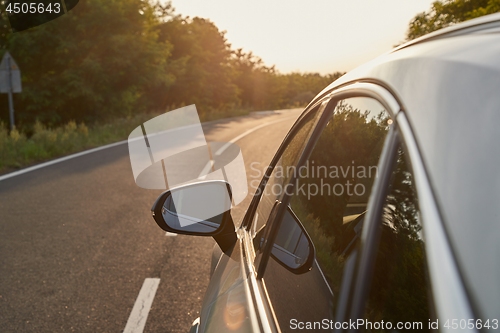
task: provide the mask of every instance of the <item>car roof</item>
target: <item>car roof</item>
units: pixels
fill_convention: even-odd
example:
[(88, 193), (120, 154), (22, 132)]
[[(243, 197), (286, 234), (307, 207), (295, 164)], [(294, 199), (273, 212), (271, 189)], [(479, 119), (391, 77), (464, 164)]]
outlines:
[[(425, 58), (429, 61), (444, 61), (452, 64), (453, 57), (459, 53), (462, 57), (456, 61), (476, 63), (482, 67), (486, 66), (500, 72), (500, 63), (496, 53), (491, 54), (487, 60), (483, 49), (489, 49), (492, 43), (498, 42), (498, 38), (500, 31), (500, 12), (471, 20), (442, 29), (408, 42), (356, 68), (333, 82), (319, 93), (313, 101), (317, 100), (336, 88), (357, 80), (367, 80), (371, 79), (391, 82), (390, 72), (385, 71), (386, 66), (397, 60), (406, 59), (405, 65), (399, 68), (403, 71), (405, 66), (410, 67), (418, 63), (420, 58)], [(480, 52), (464, 52), (471, 48), (480, 48), (482, 59), (475, 59)], [(481, 34), (484, 38), (480, 40), (475, 37)], [(431, 48), (435, 52), (430, 52)]]
[(500, 268), (498, 264), (500, 229), (500, 207), (496, 204), (500, 199), (500, 177), (498, 171), (500, 158), (500, 14), (493, 14), (444, 29), (407, 43), (352, 71), (335, 81), (318, 95), (318, 99), (337, 88), (353, 82), (374, 82), (385, 86), (398, 100), (411, 126), (430, 180), (455, 255), (476, 311), (481, 315), (492, 318), (500, 314), (500, 288), (496, 285), (500, 279)]

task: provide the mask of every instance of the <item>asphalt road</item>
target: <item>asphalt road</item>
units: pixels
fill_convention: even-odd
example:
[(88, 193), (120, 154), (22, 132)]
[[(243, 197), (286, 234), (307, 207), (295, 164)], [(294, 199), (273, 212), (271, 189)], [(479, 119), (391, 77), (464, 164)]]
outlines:
[[(168, 236), (154, 222), (150, 215), (150, 207), (161, 191), (140, 189), (134, 182), (126, 143), (71, 159), (27, 173), (0, 181), (0, 332), (123, 332), (142, 285), (146, 278), (159, 278), (160, 282), (143, 332), (187, 332), (191, 323), (199, 314), (202, 298), (208, 284), (211, 251), (215, 243), (210, 237)], [(203, 125), (207, 141), (228, 141), (241, 136), (236, 143), (242, 148), (249, 182), (258, 178), (257, 168), (264, 169), (300, 112), (296, 110), (271, 113), (259, 113)], [(232, 211), (234, 220), (239, 222), (249, 202), (250, 195)]]

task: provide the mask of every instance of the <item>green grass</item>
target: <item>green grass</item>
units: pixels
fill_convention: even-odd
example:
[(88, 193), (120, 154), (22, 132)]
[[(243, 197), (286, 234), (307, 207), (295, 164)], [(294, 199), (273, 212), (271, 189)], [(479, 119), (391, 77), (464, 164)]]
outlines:
[[(39, 122), (34, 123), (32, 134), (29, 138), (25, 133), (16, 130), (8, 131), (6, 125), (0, 122), (0, 174), (6, 173), (38, 163), (77, 152), (127, 139), (131, 131), (144, 122), (160, 114), (142, 113), (131, 117), (116, 119), (103, 124), (90, 126), (72, 121), (63, 126), (54, 128), (48, 128)], [(232, 110), (228, 111), (212, 112), (201, 115), (201, 122), (248, 114), (248, 110)]]

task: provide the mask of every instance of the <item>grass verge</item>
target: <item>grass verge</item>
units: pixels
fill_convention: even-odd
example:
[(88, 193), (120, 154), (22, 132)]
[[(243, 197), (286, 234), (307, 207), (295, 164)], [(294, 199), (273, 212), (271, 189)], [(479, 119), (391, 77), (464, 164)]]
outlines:
[[(39, 122), (35, 123), (33, 127), (33, 133), (29, 138), (25, 133), (15, 130), (9, 132), (4, 124), (0, 122), (0, 175), (38, 163), (92, 148), (116, 142), (126, 139), (132, 130), (144, 122), (160, 114), (144, 113), (125, 118), (116, 119), (104, 124), (90, 126), (72, 121), (63, 126), (54, 128), (48, 128)], [(212, 112), (200, 116), (202, 122), (249, 114), (248, 110)]]

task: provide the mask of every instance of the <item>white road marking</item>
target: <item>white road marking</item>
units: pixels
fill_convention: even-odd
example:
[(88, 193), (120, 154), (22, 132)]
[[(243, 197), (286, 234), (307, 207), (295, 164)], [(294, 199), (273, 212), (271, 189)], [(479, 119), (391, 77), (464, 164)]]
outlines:
[[(93, 153), (102, 150), (114, 147), (120, 145), (128, 143), (128, 140), (124, 140), (118, 142), (99, 147), (98, 147), (73, 154), (56, 159), (43, 163), (39, 164), (23, 169), (0, 176), (0, 181), (20, 175), (55, 164), (75, 158), (81, 156)], [(216, 120), (202, 123), (202, 126), (223, 121), (224, 119)], [(137, 140), (142, 138), (136, 138), (132, 140)]]
[[(0, 181), (24, 174), (39, 169), (52, 165), (65, 161), (78, 157), (96, 152), (102, 150), (110, 148), (127, 143), (129, 140), (124, 140), (122, 141), (91, 149), (63, 157), (43, 163), (39, 164), (26, 168), (0, 176)], [(232, 143), (240, 139), (254, 131), (267, 125), (270, 125), (277, 122), (286, 120), (291, 117), (285, 119), (281, 119), (277, 121), (263, 124), (256, 127), (231, 140)], [(226, 119), (221, 119), (202, 123), (202, 125), (207, 125), (225, 120)], [(226, 149), (229, 145), (221, 147), (218, 151), (219, 155)], [(220, 149), (224, 148), (223, 150)]]
[[(234, 138), (225, 144), (215, 152), (215, 155), (220, 156), (230, 145), (235, 143), (250, 134), (257, 130), (270, 125), (288, 120), (291, 118), (296, 118), (296, 116), (291, 116), (293, 117), (288, 117), (270, 122), (266, 122), (262, 124), (248, 130)], [(206, 165), (198, 177), (198, 179), (203, 179), (207, 176), (208, 172), (206, 171), (210, 170), (214, 163), (211, 159)]]
[(212, 160), (210, 160), (205, 166), (198, 177), (199, 180), (204, 180), (209, 173), (212, 168), (214, 164), (214, 161)]
[(124, 330), (123, 333), (142, 333), (144, 329), (150, 309), (156, 293), (160, 280), (159, 278), (146, 278), (143, 284), (130, 315)]
[[(282, 122), (288, 120), (293, 117), (287, 117), (283, 119), (279, 119), (271, 122), (266, 122), (251, 129), (246, 131), (238, 136), (234, 138), (220, 148), (219, 148), (215, 154), (215, 155), (219, 156), (232, 144), (240, 140), (246, 136), (261, 128), (280, 122)], [(297, 116), (292, 116), (295, 117)]]
[(274, 114), (277, 112), (273, 110), (268, 110), (266, 111), (255, 111), (250, 113), (260, 115)]
[(127, 143), (127, 139), (126, 140), (95, 148), (81, 152), (70, 155), (33, 166), (1, 176), (0, 177), (0, 181), (20, 175), (26, 173), (45, 167), (65, 161), (71, 159), (88, 154), (96, 152), (102, 150), (110, 148), (123, 144)]
[(165, 236), (173, 237), (178, 235), (175, 233), (166, 232)]

